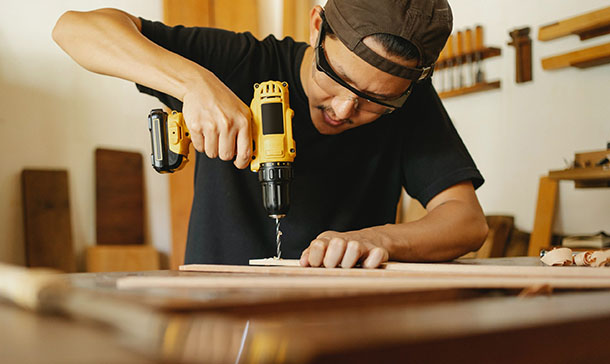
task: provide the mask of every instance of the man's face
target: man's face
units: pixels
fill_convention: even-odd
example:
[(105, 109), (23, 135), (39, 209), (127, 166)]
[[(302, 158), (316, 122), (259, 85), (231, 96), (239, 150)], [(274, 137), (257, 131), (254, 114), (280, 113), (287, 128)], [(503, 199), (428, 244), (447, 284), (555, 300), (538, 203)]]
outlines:
[[(316, 68), (315, 58), (313, 56), (307, 84), (311, 118), (316, 129), (322, 134), (332, 135), (337, 134), (349, 129), (372, 122), (388, 111), (388, 108), (359, 97)], [(335, 74), (350, 85), (364, 93), (382, 101), (396, 98), (405, 93), (410, 85), (411, 81), (384, 72), (369, 64), (345, 47), (341, 41), (333, 36), (326, 36), (323, 40), (323, 45), (325, 57)], [(388, 55), (381, 44), (369, 36), (363, 41), (369, 48), (381, 55), (397, 63), (412, 67), (417, 65), (416, 61), (406, 61), (398, 57)]]

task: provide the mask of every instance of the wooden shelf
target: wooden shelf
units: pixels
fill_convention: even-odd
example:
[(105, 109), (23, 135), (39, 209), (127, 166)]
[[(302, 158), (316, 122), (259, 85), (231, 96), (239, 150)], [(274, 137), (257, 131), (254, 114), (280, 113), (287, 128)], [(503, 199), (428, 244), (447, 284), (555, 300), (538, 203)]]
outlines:
[(542, 59), (542, 67), (546, 70), (554, 70), (568, 67), (587, 68), (610, 63), (610, 42), (604, 44), (579, 50)]
[(435, 66), (435, 70), (445, 69), (451, 67), (447, 67), (447, 63), (451, 63), (454, 68), (459, 60), (462, 65), (467, 63), (468, 56), (471, 62), (479, 61), (476, 57), (477, 53), (481, 54), (480, 55), (480, 61), (489, 58), (495, 57), (501, 55), (501, 49), (496, 47), (486, 47), (478, 51), (468, 53), (462, 54), (464, 55), (439, 60)]
[(444, 99), (467, 94), (485, 91), (500, 88), (500, 80), (492, 82), (480, 83), (473, 86), (461, 88), (449, 91), (439, 93), (439, 97)]
[(558, 22), (540, 27), (538, 35), (538, 40), (543, 41), (547, 41), (574, 34), (579, 36), (581, 40), (587, 39), (610, 33), (610, 6), (602, 9), (562, 20)]
[(602, 166), (597, 167), (575, 168), (560, 170), (555, 170), (549, 171), (549, 178), (559, 180), (587, 181), (610, 181), (610, 168), (606, 168)]

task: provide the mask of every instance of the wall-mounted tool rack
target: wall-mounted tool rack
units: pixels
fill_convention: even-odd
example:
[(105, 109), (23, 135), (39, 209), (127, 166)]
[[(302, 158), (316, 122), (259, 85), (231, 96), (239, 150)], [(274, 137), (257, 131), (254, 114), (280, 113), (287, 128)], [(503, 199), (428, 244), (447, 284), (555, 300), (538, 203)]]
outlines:
[(490, 82), (485, 79), (485, 75), (482, 69), (482, 61), (489, 58), (496, 57), (501, 55), (501, 49), (496, 47), (486, 47), (483, 43), (483, 27), (477, 26), (474, 32), (469, 28), (464, 31), (460, 31), (450, 36), (436, 63), (435, 74), (435, 85), (441, 98), (448, 98), (472, 93), (485, 91), (500, 88), (500, 80)]
[[(610, 7), (605, 8), (570, 18), (562, 20), (556, 23), (544, 26), (539, 29), (538, 38), (541, 41), (547, 41), (574, 34), (579, 36), (581, 40), (584, 40), (610, 33)], [(553, 70), (568, 67), (587, 68), (604, 64), (610, 63), (610, 42), (603, 44), (545, 58), (542, 59), (542, 67), (546, 70)]]

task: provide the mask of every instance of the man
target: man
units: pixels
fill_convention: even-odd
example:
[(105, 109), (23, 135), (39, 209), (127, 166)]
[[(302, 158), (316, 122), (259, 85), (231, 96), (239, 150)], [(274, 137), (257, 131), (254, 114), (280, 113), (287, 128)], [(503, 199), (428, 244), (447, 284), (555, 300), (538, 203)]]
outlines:
[[(249, 34), (206, 28), (169, 27), (109, 8), (83, 13), (69, 11), (59, 19), (52, 35), (56, 42), (85, 69), (137, 82), (139, 91), (156, 96), (172, 109), (182, 110), (197, 152), (194, 199), (190, 220), (185, 262), (193, 263), (247, 264), (249, 259), (275, 255), (275, 222), (267, 217), (261, 202), (260, 187), (256, 175), (247, 170), (251, 155), (250, 110), (246, 104), (251, 101), (254, 83), (270, 80), (288, 81), (297, 153), (290, 210), (282, 222), (282, 257), (300, 258), (301, 265), (350, 268), (358, 264), (371, 269), (390, 259), (404, 261), (439, 261), (452, 259), (479, 247), (487, 234), (487, 225), (474, 191), (483, 181), (430, 83), (430, 71), (451, 30), (452, 15), (445, 0), (376, 1), (358, 0), (329, 0), (324, 9), (318, 6), (311, 10), (309, 46), (288, 38), (279, 41), (272, 36), (260, 41)], [(428, 214), (416, 222), (393, 224), (402, 185), (427, 208)]]

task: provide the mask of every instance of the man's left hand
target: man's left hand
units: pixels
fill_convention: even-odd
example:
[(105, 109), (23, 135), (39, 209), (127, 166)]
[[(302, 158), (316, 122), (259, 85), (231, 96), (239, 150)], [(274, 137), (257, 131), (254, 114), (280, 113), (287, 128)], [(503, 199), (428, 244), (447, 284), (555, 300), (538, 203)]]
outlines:
[(316, 239), (311, 242), (309, 247), (304, 250), (300, 259), (300, 265), (305, 266), (335, 268), (333, 267), (351, 268), (355, 266), (359, 263), (365, 268), (376, 268), (389, 259), (389, 254), (386, 249), (375, 244), (370, 241), (363, 232), (358, 231), (346, 232), (342, 233), (333, 231), (326, 231), (319, 235)]

